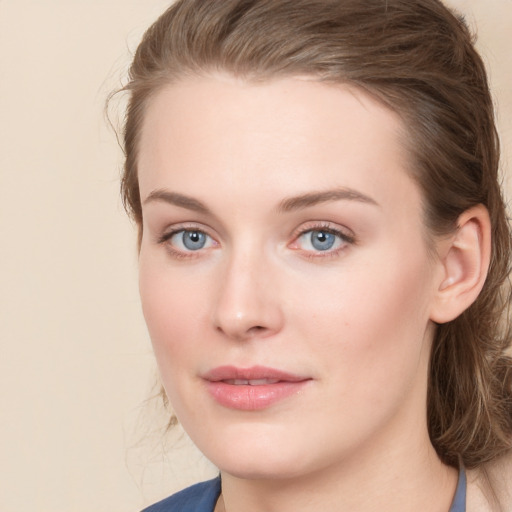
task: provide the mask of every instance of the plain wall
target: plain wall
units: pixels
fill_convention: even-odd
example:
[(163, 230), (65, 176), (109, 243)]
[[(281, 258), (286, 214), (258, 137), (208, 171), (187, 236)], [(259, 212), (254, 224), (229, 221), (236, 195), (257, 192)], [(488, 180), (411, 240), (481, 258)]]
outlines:
[[(102, 113), (107, 93), (118, 86), (143, 30), (170, 2), (159, 0), (0, 0), (0, 412), (0, 511), (102, 512), (134, 511), (194, 481), (212, 474), (213, 469), (175, 433), (165, 445), (160, 430), (165, 421), (154, 404), (144, 405), (155, 381), (155, 366), (138, 299), (135, 233), (123, 211), (117, 187), (122, 155)], [(459, 6), (479, 33), (479, 46), (488, 64), (498, 107), (505, 168), (511, 169), (512, 149), (512, 0), (452, 0), (449, 4)], [(149, 442), (140, 442), (149, 432)]]

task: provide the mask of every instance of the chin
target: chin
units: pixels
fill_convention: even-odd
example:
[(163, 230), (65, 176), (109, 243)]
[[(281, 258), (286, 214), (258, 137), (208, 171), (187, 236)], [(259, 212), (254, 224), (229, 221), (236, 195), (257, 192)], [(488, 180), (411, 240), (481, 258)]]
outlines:
[(308, 472), (307, 468), (300, 465), (297, 460), (284, 458), (280, 455), (280, 460), (277, 461), (268, 454), (261, 454), (255, 459), (249, 460), (244, 457), (234, 457), (227, 460), (224, 458), (217, 466), (221, 472), (240, 479), (251, 480), (285, 480), (299, 477)]
[[(307, 444), (308, 436), (306, 432), (295, 432), (291, 429), (278, 428), (266, 425), (261, 428), (225, 428), (222, 435), (214, 437), (210, 435), (209, 439), (195, 440), (199, 448), (212, 463), (222, 472), (241, 479), (260, 480), (275, 480), (296, 478), (318, 470), (330, 455), (325, 453), (323, 458), (314, 447)], [(315, 458), (310, 456), (316, 454)]]

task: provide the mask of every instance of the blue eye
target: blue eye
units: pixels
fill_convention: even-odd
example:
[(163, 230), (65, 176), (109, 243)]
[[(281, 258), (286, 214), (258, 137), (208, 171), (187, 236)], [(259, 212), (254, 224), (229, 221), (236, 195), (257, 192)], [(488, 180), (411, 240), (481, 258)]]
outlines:
[(313, 253), (329, 252), (331, 253), (335, 251), (335, 250), (353, 242), (352, 237), (332, 229), (322, 229), (310, 229), (301, 233), (297, 239), (300, 249)]
[(173, 233), (171, 236), (166, 237), (169, 241), (171, 245), (180, 251), (184, 252), (197, 251), (212, 246), (213, 241), (209, 235), (199, 230), (189, 229), (190, 230), (184, 229)]
[(331, 249), (334, 245), (336, 241), (336, 237), (333, 233), (322, 231), (313, 230), (309, 232), (310, 241), (313, 248), (319, 251), (325, 251)]
[(186, 248), (193, 251), (201, 249), (205, 246), (206, 240), (206, 236), (204, 233), (197, 231), (183, 231), (181, 235), (183, 244)]

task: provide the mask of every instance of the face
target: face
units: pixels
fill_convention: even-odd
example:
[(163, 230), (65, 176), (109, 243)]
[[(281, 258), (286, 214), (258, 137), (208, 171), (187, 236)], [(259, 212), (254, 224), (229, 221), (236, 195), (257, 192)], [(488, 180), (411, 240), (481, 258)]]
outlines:
[(429, 315), (439, 276), (425, 241), (420, 192), (408, 173), (407, 157), (401, 143), (402, 124), (396, 115), (354, 87), (326, 85), (303, 78), (287, 78), (254, 85), (224, 75), (189, 79), (159, 92), (148, 105), (140, 143), (139, 174), (144, 221), (140, 260), (140, 289), (143, 308), (165, 389), (178, 417), (195, 443), (223, 472), (242, 477), (291, 477), (344, 466), (378, 452), (387, 453), (426, 433), (425, 407), (428, 359), (433, 329)]

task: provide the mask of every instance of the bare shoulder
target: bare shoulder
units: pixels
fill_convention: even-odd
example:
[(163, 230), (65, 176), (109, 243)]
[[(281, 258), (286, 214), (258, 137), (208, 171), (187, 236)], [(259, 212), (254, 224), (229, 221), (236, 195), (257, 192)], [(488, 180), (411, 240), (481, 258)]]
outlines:
[(512, 450), (501, 457), (486, 464), (480, 468), (467, 471), (468, 486), (467, 491), (467, 512), (512, 512)]

